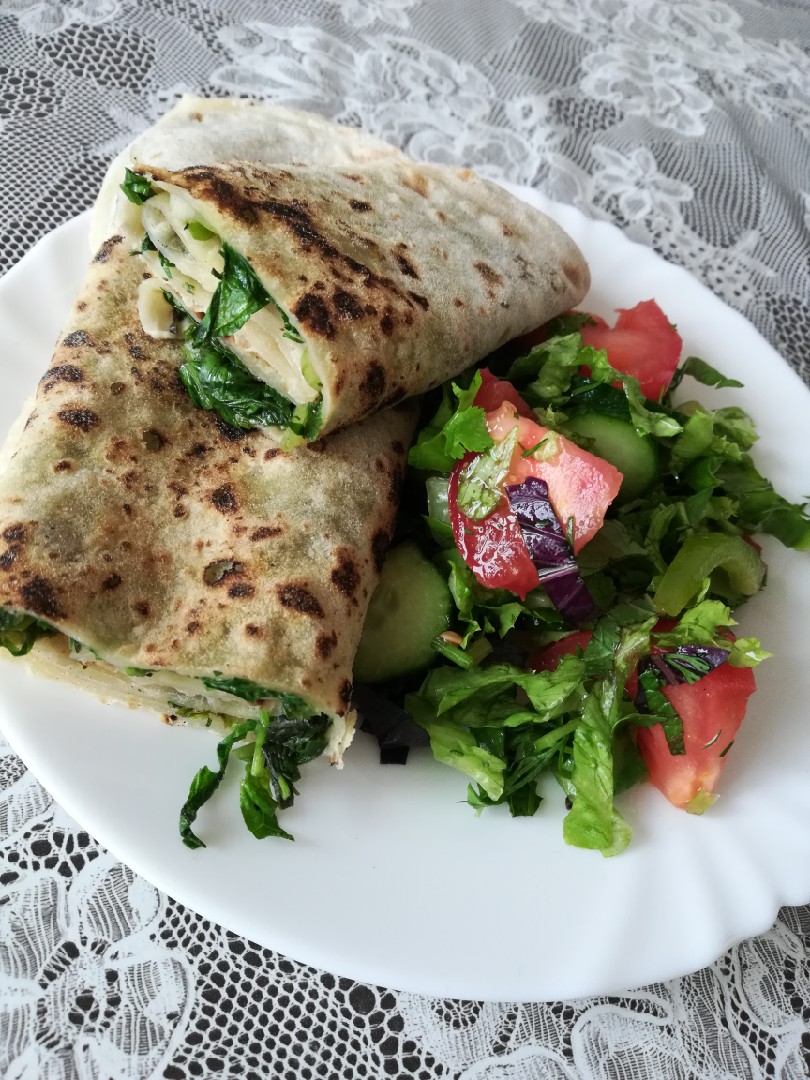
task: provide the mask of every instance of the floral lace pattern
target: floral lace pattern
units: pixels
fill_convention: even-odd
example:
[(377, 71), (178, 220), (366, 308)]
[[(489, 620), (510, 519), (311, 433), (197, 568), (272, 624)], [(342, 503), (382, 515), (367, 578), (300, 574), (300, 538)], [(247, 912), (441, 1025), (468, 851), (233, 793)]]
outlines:
[[(463, 6), (439, 0), (292, 0), (270, 5), (253, 0), (167, 0), (158, 6), (119, 0), (1, 0), (0, 10), (0, 227), (0, 272), (17, 261), (38, 237), (90, 204), (108, 159), (184, 92), (258, 95), (362, 126), (424, 160), (472, 165), (491, 178), (539, 186), (546, 194), (620, 226), (630, 237), (689, 269), (751, 320), (807, 380), (810, 369), (810, 8), (793, 0), (500, 0), (469, 0)], [(467, 1080), (594, 1080), (798, 1078), (810, 1073), (810, 909), (784, 910), (770, 933), (738, 945), (703, 972), (614, 998), (540, 1004), (439, 1001), (355, 983), (287, 960), (200, 919), (116, 862), (59, 809), (4, 743), (0, 746), (0, 1076), (31, 1079), (232, 1077), (463, 1077)]]

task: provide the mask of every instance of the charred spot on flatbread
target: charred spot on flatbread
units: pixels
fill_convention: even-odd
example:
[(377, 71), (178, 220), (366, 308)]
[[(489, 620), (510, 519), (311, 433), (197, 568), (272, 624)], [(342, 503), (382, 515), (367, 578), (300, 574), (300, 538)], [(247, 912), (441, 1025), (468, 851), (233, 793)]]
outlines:
[(243, 573), (243, 566), (240, 562), (232, 560), (217, 560), (205, 566), (202, 576), (204, 584), (208, 586), (214, 586), (218, 585), (231, 575)]
[(167, 441), (164, 435), (155, 428), (151, 428), (144, 431), (142, 435), (143, 442), (147, 450), (153, 452), (161, 450)]
[(48, 619), (61, 619), (66, 617), (57, 599), (56, 593), (50, 582), (43, 577), (37, 575), (22, 585), (20, 589), (23, 606), (36, 615), (40, 615)]
[(26, 530), (23, 524), (19, 523), (7, 527), (2, 533), (2, 537), (9, 543), (21, 543), (25, 541), (26, 537)]
[(407, 244), (401, 243), (394, 249), (393, 255), (402, 274), (415, 279), (419, 279), (420, 275), (406, 254), (407, 248)]
[(385, 370), (380, 362), (376, 360), (372, 360), (368, 365), (366, 369), (365, 376), (360, 386), (360, 389), (365, 398), (375, 401), (382, 397), (385, 389), (386, 381)]
[(273, 538), (282, 534), (284, 530), (278, 526), (260, 526), (251, 532), (250, 541), (255, 542)]
[(306, 615), (317, 618), (324, 618), (323, 608), (315, 596), (311, 593), (306, 584), (299, 582), (289, 582), (278, 586), (276, 592), (280, 603), (285, 608)]
[(292, 309), (293, 313), (302, 325), (312, 332), (328, 339), (334, 338), (336, 331), (330, 316), (329, 308), (322, 298), (314, 292), (310, 292), (303, 295)]
[(62, 341), (62, 345), (71, 348), (75, 348), (83, 346), (90, 346), (93, 344), (87, 333), (83, 330), (79, 329), (68, 334)]
[(354, 321), (364, 318), (366, 314), (366, 310), (352, 294), (343, 289), (338, 289), (333, 294), (332, 301), (339, 318)]
[(227, 515), (235, 513), (238, 509), (238, 505), (235, 492), (232, 484), (226, 483), (213, 491), (210, 496), (210, 500), (213, 506), (221, 513)]
[(113, 573), (102, 581), (102, 588), (106, 591), (113, 591), (121, 585), (122, 581), (122, 577), (118, 573)]
[(339, 697), (344, 712), (349, 709), (351, 702), (353, 688), (352, 683), (349, 679), (344, 679), (339, 688)]
[(329, 634), (321, 633), (317, 635), (315, 646), (315, 651), (318, 657), (323, 660), (328, 659), (338, 644), (337, 634), (333, 631)]
[(50, 391), (57, 383), (67, 383), (74, 384), (81, 383), (84, 379), (84, 374), (81, 369), (74, 365), (66, 364), (56, 366), (49, 369), (42, 378), (41, 383), (42, 390), (46, 392)]
[(63, 422), (86, 433), (100, 424), (100, 420), (97, 414), (91, 410), (87, 409), (65, 409), (58, 412), (57, 415)]
[(16, 561), (22, 550), (22, 545), (18, 544), (11, 544), (0, 556), (0, 569), (5, 570), (9, 569)]
[(114, 249), (121, 243), (123, 238), (119, 234), (109, 238), (103, 242), (94, 258), (93, 262), (100, 263), (106, 263)]
[(339, 550), (337, 556), (337, 562), (331, 572), (331, 579), (336, 588), (349, 599), (354, 600), (360, 583), (360, 577), (351, 550), (343, 548)]

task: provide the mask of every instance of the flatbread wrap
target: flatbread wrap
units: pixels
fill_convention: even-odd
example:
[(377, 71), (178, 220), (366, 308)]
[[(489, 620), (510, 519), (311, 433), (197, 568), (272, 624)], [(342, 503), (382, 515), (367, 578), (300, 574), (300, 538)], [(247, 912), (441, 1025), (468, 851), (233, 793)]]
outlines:
[(137, 136), (113, 161), (105, 174), (91, 218), (90, 235), (91, 250), (94, 254), (106, 238), (118, 234), (130, 238), (138, 229), (140, 221), (136, 206), (125, 197), (120, 186), (126, 167), (132, 169), (144, 162), (172, 170), (230, 160), (247, 160), (266, 163), (308, 162), (314, 164), (341, 166), (363, 165), (386, 158), (405, 159), (399, 150), (359, 129), (333, 123), (319, 115), (253, 99), (233, 98), (207, 98), (185, 95), (153, 125)]
[(352, 735), (351, 670), (367, 606), (392, 531), (401, 476), (415, 417), (406, 405), (291, 453), (278, 450), (261, 431), (239, 432), (192, 404), (177, 377), (178, 346), (143, 334), (134, 301), (142, 269), (120, 237), (111, 239), (97, 253), (33, 404), (8, 436), (0, 477), (0, 645), (27, 658), (35, 669), (93, 690), (100, 697), (153, 708), (175, 720), (199, 719), (222, 730), (260, 713), (306, 721), (317, 735), (316, 743), (336, 761)]
[(186, 337), (183, 378), (194, 400), (234, 424), (256, 425), (309, 440), (338, 429), (453, 377), (504, 344), (580, 302), (589, 285), (588, 267), (575, 244), (555, 222), (507, 192), (466, 171), (388, 159), (353, 169), (294, 164), (275, 166), (246, 162), (208, 165), (173, 171), (146, 163), (127, 173), (124, 187), (140, 208), (143, 231), (140, 251), (151, 276), (140, 286), (139, 308), (145, 329), (154, 336)]

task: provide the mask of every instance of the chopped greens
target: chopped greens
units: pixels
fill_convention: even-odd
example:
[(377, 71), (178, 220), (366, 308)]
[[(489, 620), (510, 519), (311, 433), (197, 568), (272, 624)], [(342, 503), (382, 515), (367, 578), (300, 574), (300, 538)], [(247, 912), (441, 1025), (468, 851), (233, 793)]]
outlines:
[(214, 338), (228, 337), (244, 325), (252, 314), (271, 303), (271, 298), (246, 260), (228, 245), (223, 243), (221, 250), (224, 262), (219, 282), (202, 321), (192, 328), (189, 339), (195, 343), (205, 343)]
[(518, 430), (517, 424), (501, 442), (492, 444), (489, 449), (474, 458), (461, 473), (458, 495), (458, 505), (462, 512), (471, 520), (481, 520), (491, 513), (503, 497), (501, 486), (508, 473), (513, 453), (517, 444)]
[(473, 400), (481, 385), (481, 374), (477, 371), (469, 386), (465, 389), (455, 383), (445, 386), (441, 404), (432, 420), (420, 431), (416, 443), (409, 453), (409, 463), (413, 468), (428, 471), (449, 472), (457, 461), (468, 452), (484, 452), (494, 445), (488, 431), (484, 409), (473, 405)]
[(188, 796), (180, 811), (179, 828), (183, 843), (193, 849), (207, 846), (191, 829), (201, 808), (212, 797), (223, 780), (232, 751), (245, 762), (245, 772), (240, 785), (240, 807), (245, 824), (257, 839), (274, 836), (292, 840), (292, 836), (279, 825), (277, 811), (290, 807), (298, 793), (295, 784), (300, 778), (300, 766), (321, 755), (326, 747), (329, 718), (325, 716), (303, 718), (275, 717), (261, 711), (257, 717), (237, 724), (219, 743), (217, 749), (218, 767), (215, 771), (204, 765), (195, 775), (190, 786)]

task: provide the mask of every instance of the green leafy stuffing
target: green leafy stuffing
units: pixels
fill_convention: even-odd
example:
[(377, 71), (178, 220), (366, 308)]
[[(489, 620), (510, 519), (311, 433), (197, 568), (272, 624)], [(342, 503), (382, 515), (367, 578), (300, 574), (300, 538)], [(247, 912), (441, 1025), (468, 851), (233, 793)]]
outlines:
[(266, 687), (244, 678), (223, 676), (216, 672), (212, 676), (202, 678), (202, 683), (206, 688), (230, 694), (248, 702), (261, 702), (272, 698), (278, 700), (283, 706), (286, 714), (296, 717), (309, 714), (312, 710), (303, 699), (295, 695), (285, 693)]
[(292, 429), (306, 438), (314, 438), (320, 428), (322, 413), (322, 400), (296, 408), (290, 400), (270, 386), (255, 377), (232, 352), (215, 340), (199, 345), (189, 342), (183, 348), (184, 363), (179, 370), (179, 376), (192, 400), (198, 407), (214, 411), (231, 427), (247, 430), (269, 426)]
[(30, 652), (35, 642), (41, 637), (54, 635), (58, 632), (47, 623), (30, 615), (11, 611), (5, 608), (0, 608), (0, 648), (5, 648), (13, 657), (20, 657)]
[(139, 252), (143, 254), (150, 251), (155, 251), (158, 257), (159, 263), (164, 272), (167, 279), (172, 279), (173, 275), (172, 271), (175, 269), (175, 264), (170, 261), (156, 246), (148, 235), (144, 235)]
[(289, 317), (266, 290), (247, 260), (227, 244), (223, 243), (221, 250), (224, 263), (219, 282), (203, 319), (191, 332), (191, 340), (199, 343), (230, 336), (243, 326), (252, 314), (268, 305), (273, 305), (277, 311), (284, 327), (283, 336), (303, 345), (303, 339), (291, 322)]
[[(276, 427), (286, 430), (298, 441), (311, 441), (316, 438), (323, 421), (323, 397), (295, 406), (290, 399), (253, 375), (232, 351), (219, 340), (244, 324), (252, 313), (272, 301), (245, 260), (225, 245), (226, 266), (219, 285), (203, 320), (199, 323), (191, 321), (187, 329), (183, 354), (185, 362), (179, 369), (179, 376), (193, 402), (200, 408), (215, 411), (226, 424), (237, 429), (250, 430), (259, 427)], [(182, 317), (188, 316), (187, 309), (171, 294), (164, 291), (164, 297)]]
[(136, 205), (141, 205), (156, 194), (148, 178), (132, 171), (128, 167), (125, 170), (125, 181), (119, 186), (129, 201)]

